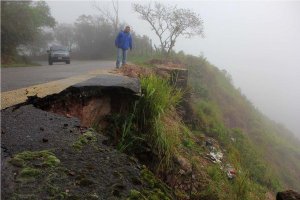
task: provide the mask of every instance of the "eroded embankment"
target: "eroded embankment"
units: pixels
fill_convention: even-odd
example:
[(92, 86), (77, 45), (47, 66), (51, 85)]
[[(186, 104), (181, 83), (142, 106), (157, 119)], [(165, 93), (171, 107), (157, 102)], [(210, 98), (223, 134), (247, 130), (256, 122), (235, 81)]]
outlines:
[[(73, 86), (60, 93), (42, 98), (31, 98), (27, 105), (21, 105), (1, 110), (2, 132), (1, 148), (2, 181), (2, 199), (124, 199), (129, 197), (138, 199), (142, 193), (159, 199), (172, 199), (170, 190), (149, 171), (139, 164), (137, 160), (117, 151), (106, 145), (107, 138), (100, 132), (90, 128), (96, 124), (104, 128), (107, 124), (106, 117), (115, 113), (126, 113), (139, 94), (140, 90), (139, 80), (120, 76), (110, 76), (104, 75)], [(102, 130), (98, 126), (96, 130)]]
[(37, 107), (44, 110), (56, 113), (69, 117), (71, 116), (80, 119), (81, 125), (83, 126), (90, 127), (94, 125), (101, 126), (105, 128), (107, 124), (105, 121), (105, 117), (114, 113), (127, 113), (131, 105), (138, 97), (140, 93), (140, 87), (138, 79), (121, 76), (109, 75), (103, 75), (88, 80), (70, 87), (58, 94), (48, 96), (42, 99), (35, 99), (31, 102)]

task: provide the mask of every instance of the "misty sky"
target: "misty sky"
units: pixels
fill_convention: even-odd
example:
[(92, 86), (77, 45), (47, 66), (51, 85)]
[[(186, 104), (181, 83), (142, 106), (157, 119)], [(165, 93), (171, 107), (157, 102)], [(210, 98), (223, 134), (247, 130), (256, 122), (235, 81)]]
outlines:
[[(263, 2), (253, 1), (214, 1), (210, 2), (206, 1), (160, 1), (165, 4), (170, 5), (178, 4), (178, 7), (188, 8), (198, 13), (204, 22), (205, 39), (198, 37), (191, 39), (180, 38), (174, 50), (182, 50), (187, 53), (195, 55), (203, 54), (210, 62), (221, 69), (225, 69), (232, 75), (235, 86), (241, 88), (242, 91), (257, 108), (272, 119), (283, 124), (291, 130), (300, 138), (300, 1), (267, 1)], [(52, 14), (58, 22), (68, 23), (72, 23), (82, 14), (88, 14), (95, 15), (99, 14), (92, 6), (91, 1), (48, 1)], [(131, 25), (132, 29), (139, 34), (146, 34), (156, 42), (158, 42), (147, 23), (139, 19), (137, 14), (134, 13), (131, 7), (132, 1), (120, 1), (120, 15), (121, 21)], [(109, 1), (99, 3), (109, 10)]]

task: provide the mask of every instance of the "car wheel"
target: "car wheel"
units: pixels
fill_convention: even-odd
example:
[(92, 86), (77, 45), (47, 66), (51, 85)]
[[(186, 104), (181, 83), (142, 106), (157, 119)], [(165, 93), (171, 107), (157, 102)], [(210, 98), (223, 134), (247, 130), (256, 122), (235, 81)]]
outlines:
[(66, 64), (70, 64), (70, 61), (66, 61)]

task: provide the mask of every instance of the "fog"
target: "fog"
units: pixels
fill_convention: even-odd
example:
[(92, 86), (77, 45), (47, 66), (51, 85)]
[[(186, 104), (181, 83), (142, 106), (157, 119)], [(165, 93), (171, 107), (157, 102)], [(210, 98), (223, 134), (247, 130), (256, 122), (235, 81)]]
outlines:
[[(222, 69), (226, 69), (232, 76), (235, 86), (239, 88), (257, 108), (272, 119), (284, 125), (300, 138), (300, 20), (300, 2), (293, 1), (289, 2), (273, 2), (269, 1), (263, 2), (229, 2), (219, 1), (208, 2), (186, 1), (162, 1), (166, 4), (177, 4), (178, 7), (187, 8), (199, 13), (204, 22), (204, 28), (205, 38), (198, 37), (190, 39), (180, 38), (175, 48), (176, 51), (182, 50), (186, 53), (197, 55), (204, 55), (213, 64)], [(54, 1), (47, 2), (51, 9), (52, 14), (59, 23), (73, 23), (82, 14), (86, 14), (95, 15), (99, 14), (92, 6), (91, 1), (66, 1), (62, 2)], [(131, 7), (131, 1), (120, 1), (120, 20), (130, 25), (135, 32), (147, 35), (152, 38), (154, 43), (157, 43), (157, 39), (146, 22), (140, 20)], [(98, 2), (109, 10), (109, 1)]]

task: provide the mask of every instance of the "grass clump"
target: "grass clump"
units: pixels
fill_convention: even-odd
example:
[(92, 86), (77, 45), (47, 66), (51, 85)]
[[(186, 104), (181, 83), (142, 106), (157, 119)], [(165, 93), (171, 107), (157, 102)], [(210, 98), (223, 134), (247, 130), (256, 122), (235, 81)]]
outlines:
[(173, 153), (175, 153), (175, 149), (179, 142), (178, 137), (180, 133), (180, 121), (179, 117), (177, 117), (175, 108), (179, 103), (182, 98), (182, 92), (169, 84), (168, 80), (163, 79), (153, 75), (141, 78), (142, 97), (139, 101), (138, 108), (138, 124), (140, 128), (143, 132), (147, 133), (146, 138), (150, 143), (150, 144), (156, 152), (161, 162), (159, 166), (168, 167), (170, 163)]
[(35, 161), (35, 160), (40, 162), (41, 166), (48, 167), (52, 167), (56, 166), (60, 164), (60, 160), (50, 151), (48, 150), (44, 150), (42, 151), (25, 151), (15, 155), (10, 161), (11, 164), (17, 167), (26, 167), (32, 164), (29, 164), (33, 162)]
[(57, 167), (60, 163), (60, 161), (51, 151), (47, 150), (42, 150), (44, 151), (25, 151), (17, 154), (12, 157), (9, 162), (14, 166), (18, 168), (18, 175), (16, 176), (16, 180), (22, 182), (23, 184), (35, 181), (42, 177), (43, 176), (48, 173), (49, 170)]
[(26, 162), (22, 159), (17, 157), (15, 157), (11, 159), (10, 162), (11, 164), (17, 167), (23, 167), (25, 163)]
[[(122, 124), (120, 132), (121, 132), (121, 136), (118, 144), (117, 145), (117, 149), (122, 152), (127, 151), (134, 151), (134, 148), (138, 149), (138, 148), (142, 147), (139, 145), (145, 141), (143, 137), (138, 135), (137, 132), (135, 124), (136, 118), (136, 112), (137, 104), (135, 103), (133, 107), (133, 112), (126, 116), (122, 115), (117, 115), (116, 118)], [(120, 123), (116, 123), (116, 127), (118, 124)]]
[(182, 124), (180, 118), (176, 112), (176, 107), (182, 99), (182, 92), (171, 85), (168, 80), (166, 80), (154, 75), (141, 77), (141, 86), (142, 94), (132, 107), (130, 114), (119, 114), (110, 116), (112, 122), (110, 127), (107, 130), (113, 138), (114, 141), (119, 141), (116, 145), (118, 150), (129, 153), (140, 152), (148, 149), (149, 148), (156, 157), (157, 165), (157, 169), (167, 169), (171, 163), (172, 157), (176, 151), (176, 147), (180, 144), (179, 136), (181, 131), (181, 126)]
[(27, 167), (23, 168), (20, 172), (20, 177), (24, 178), (35, 177), (39, 176), (42, 172), (41, 170), (29, 167)]
[(141, 194), (142, 193), (138, 191), (133, 189), (134, 190), (131, 190), (128, 198), (126, 199), (129, 200), (134, 200), (145, 199), (145, 197)]
[(60, 162), (60, 161), (56, 156), (52, 155), (48, 155), (47, 159), (44, 161), (44, 163), (46, 166), (50, 166), (49, 167), (58, 165)]
[(150, 200), (148, 199), (155, 200), (169, 200), (173, 199), (172, 196), (171, 191), (163, 182), (156, 178), (154, 174), (145, 167), (141, 170), (141, 177), (143, 184), (143, 189), (139, 191), (135, 190), (131, 190), (127, 200)]
[(156, 118), (168, 110), (174, 107), (179, 103), (182, 98), (182, 92), (169, 84), (168, 80), (166, 80), (154, 75), (153, 75), (148, 76), (141, 79), (142, 97), (143, 102), (142, 103), (145, 107), (144, 106), (145, 116), (142, 118), (145, 120), (149, 119), (152, 120)]
[(82, 148), (86, 145), (90, 143), (93, 143), (97, 141), (97, 139), (92, 130), (88, 130), (88, 131), (84, 133), (79, 137), (77, 141), (74, 142), (72, 146), (77, 150), (82, 150)]

